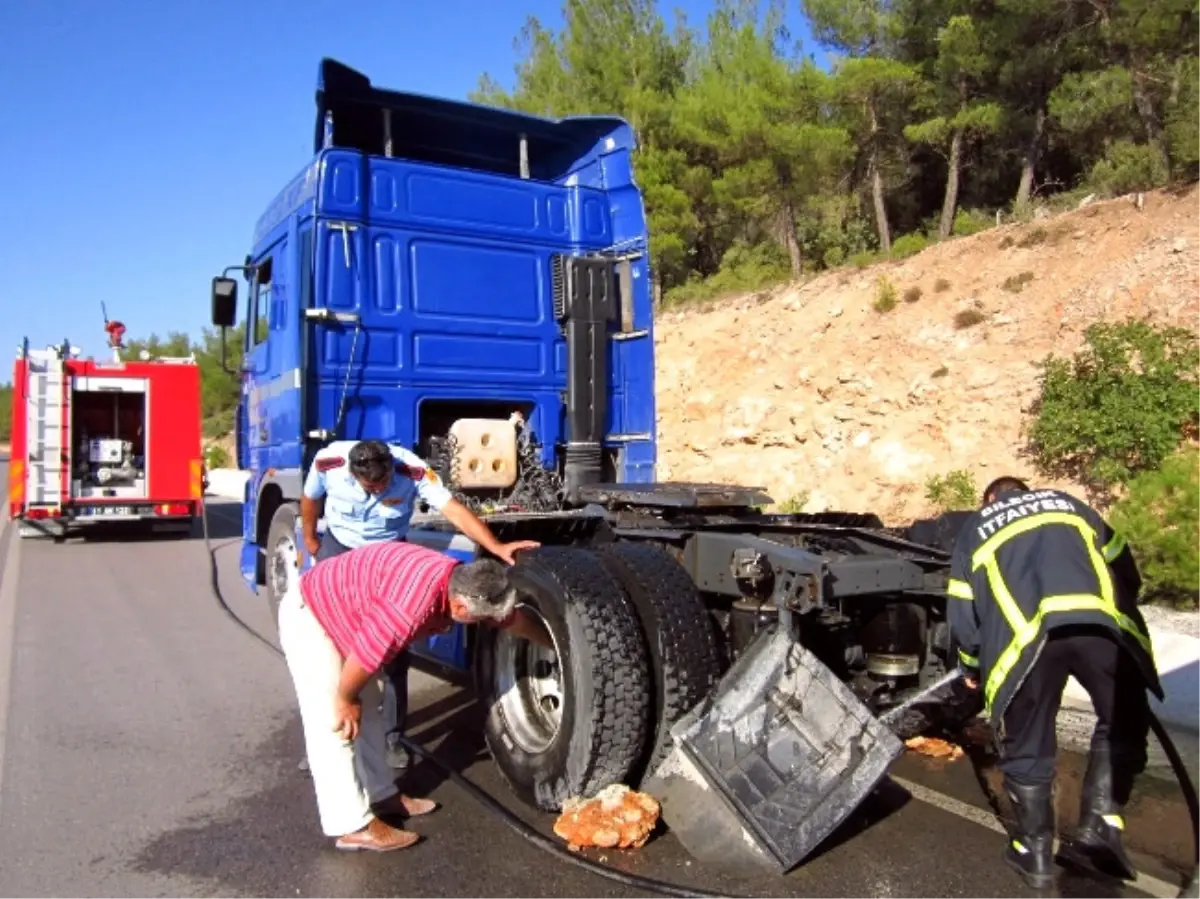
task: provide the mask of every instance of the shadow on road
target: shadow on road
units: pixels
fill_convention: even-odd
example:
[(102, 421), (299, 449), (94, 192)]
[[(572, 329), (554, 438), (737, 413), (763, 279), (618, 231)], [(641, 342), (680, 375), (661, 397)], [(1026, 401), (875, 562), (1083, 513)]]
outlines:
[(885, 778), (871, 795), (808, 856), (803, 860), (806, 865), (868, 831), (905, 807), (912, 801), (912, 796), (906, 789)]
[[(163, 541), (203, 539), (204, 534), (201, 522), (199, 518), (192, 520), (188, 529), (164, 530), (162, 523), (156, 524), (146, 521), (115, 521), (93, 522), (80, 526), (74, 526), (66, 537), (57, 537), (48, 533), (35, 539), (60, 542), (78, 542), (94, 544), (119, 543), (144, 543), (151, 544)], [(242, 505), (235, 501), (218, 500), (207, 502), (209, 539), (213, 541), (240, 539), (242, 532)]]
[[(221, 540), (240, 539), (242, 535), (242, 504), (238, 501), (208, 498), (205, 502), (207, 512), (209, 537), (212, 541)], [(195, 536), (199, 537), (203, 535), (197, 526), (195, 530)]]
[[(409, 739), (435, 754), (440, 761), (459, 774), (463, 774), (473, 765), (488, 758), (489, 754), (483, 736), (485, 713), (481, 705), (469, 691), (459, 689), (450, 695), (414, 712), (409, 716), (407, 734)], [(422, 760), (414, 760), (412, 767), (397, 780), (401, 789), (408, 793), (421, 796), (431, 794), (449, 779), (438, 766)]]

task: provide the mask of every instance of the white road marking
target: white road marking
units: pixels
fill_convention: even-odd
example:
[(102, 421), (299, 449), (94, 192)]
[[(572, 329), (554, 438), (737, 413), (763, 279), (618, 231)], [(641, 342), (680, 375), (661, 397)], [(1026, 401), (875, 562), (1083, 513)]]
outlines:
[[(1005, 836), (1009, 833), (993, 812), (969, 804), (904, 778), (892, 775), (889, 779), (910, 792), (914, 798)], [(1179, 895), (1180, 885), (1174, 885), (1139, 871), (1136, 879), (1130, 886), (1156, 899), (1171, 899)], [(1055, 852), (1059, 850), (1060, 842), (1055, 840)]]
[(0, 571), (0, 805), (3, 801), (3, 781), (8, 714), (10, 703), (11, 681), (14, 665), (15, 628), (17, 587), (19, 576), (21, 539), (15, 525), (4, 522), (8, 527), (0, 527), (0, 542), (4, 539), (4, 530), (9, 530), (9, 549)]

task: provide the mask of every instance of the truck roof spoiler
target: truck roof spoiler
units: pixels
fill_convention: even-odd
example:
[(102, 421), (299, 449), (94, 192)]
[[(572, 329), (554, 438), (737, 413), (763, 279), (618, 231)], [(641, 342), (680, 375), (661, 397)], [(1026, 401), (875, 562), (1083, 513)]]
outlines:
[(336, 60), (325, 58), (320, 61), (317, 86), (314, 154), (329, 146), (350, 147), (367, 153), (511, 174), (519, 164), (515, 149), (522, 138), (526, 142), (529, 168), (534, 178), (551, 181), (564, 177), (603, 140), (607, 151), (634, 147), (633, 131), (626, 120), (616, 116), (582, 116), (553, 119), (482, 105), (375, 87), (366, 75)]

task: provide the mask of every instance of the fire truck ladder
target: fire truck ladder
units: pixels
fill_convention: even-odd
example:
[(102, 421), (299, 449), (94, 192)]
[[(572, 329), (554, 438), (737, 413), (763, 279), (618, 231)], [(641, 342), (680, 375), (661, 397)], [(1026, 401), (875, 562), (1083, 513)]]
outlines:
[(62, 349), (53, 347), (43, 350), (26, 350), (27, 383), (26, 387), (27, 407), (26, 432), (27, 438), (26, 503), (31, 506), (47, 506), (60, 509), (69, 496), (70, 471), (69, 410), (70, 380), (66, 364), (69, 342)]

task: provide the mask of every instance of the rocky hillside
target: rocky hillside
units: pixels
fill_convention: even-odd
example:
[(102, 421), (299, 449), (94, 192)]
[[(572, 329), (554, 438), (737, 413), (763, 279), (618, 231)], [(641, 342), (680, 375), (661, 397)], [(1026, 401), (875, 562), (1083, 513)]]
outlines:
[(970, 471), (979, 487), (1002, 472), (1037, 476), (1020, 453), (1027, 408), (1037, 392), (1037, 363), (1049, 354), (1069, 354), (1079, 347), (1087, 324), (1132, 316), (1193, 328), (1197, 327), (1199, 221), (1195, 187), (1180, 195), (1161, 192), (1091, 204), (1060, 216), (1005, 226), (936, 246), (901, 262), (833, 272), (808, 282), (687, 311), (665, 312), (657, 320), (657, 389), (661, 479), (714, 481), (765, 486), (777, 501), (803, 500), (805, 510), (875, 511), (891, 524), (928, 513), (924, 487), (929, 477), (960, 469)]

